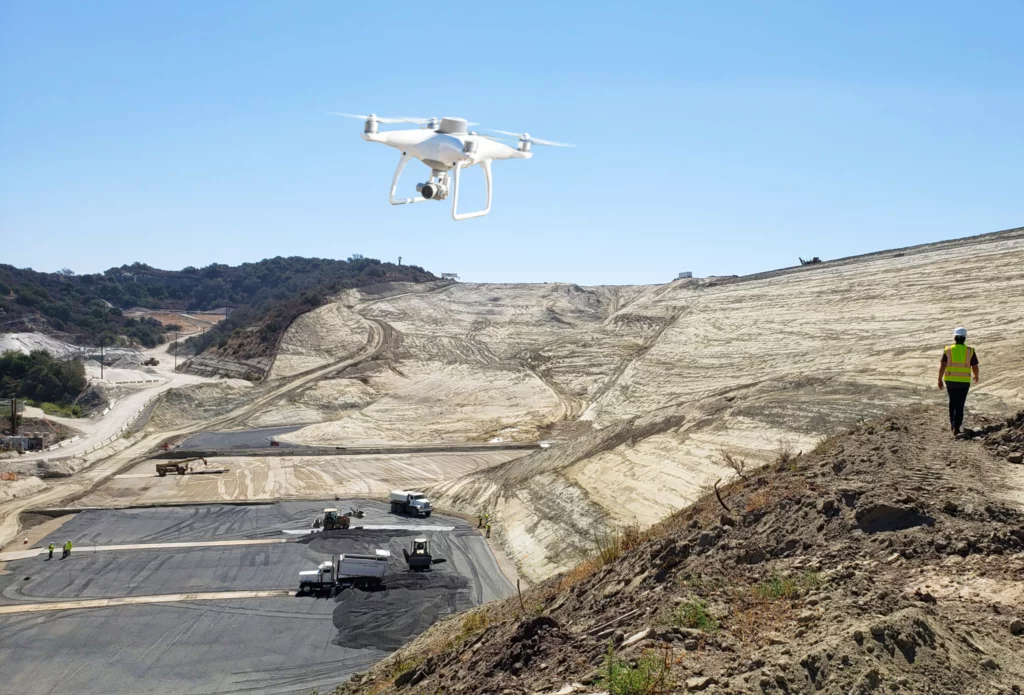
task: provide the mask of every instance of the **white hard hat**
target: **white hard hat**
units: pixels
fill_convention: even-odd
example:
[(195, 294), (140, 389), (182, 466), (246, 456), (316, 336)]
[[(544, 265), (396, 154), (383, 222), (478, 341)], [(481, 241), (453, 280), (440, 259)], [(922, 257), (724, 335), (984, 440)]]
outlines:
[(967, 331), (965, 327), (957, 327), (954, 331), (954, 337), (962, 337), (967, 338)]

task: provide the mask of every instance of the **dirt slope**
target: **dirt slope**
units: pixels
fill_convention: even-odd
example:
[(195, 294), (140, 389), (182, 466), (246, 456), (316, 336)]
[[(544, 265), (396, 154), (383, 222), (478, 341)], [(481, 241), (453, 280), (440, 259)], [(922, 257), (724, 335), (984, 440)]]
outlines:
[(981, 361), (982, 383), (971, 391), (969, 415), (1015, 410), (1024, 398), (1024, 228), (742, 278), (693, 279), (646, 287), (582, 287), (571, 284), (447, 284), (411, 288), (397, 284), (342, 293), (336, 302), (297, 319), (283, 339), (278, 361), (286, 371), (341, 360), (362, 337), (363, 321), (382, 337), (373, 359), (293, 391), (237, 426), (308, 425), (283, 439), (299, 443), (339, 446), (367, 444), (556, 440), (555, 449), (456, 480), (443, 481), (430, 491), (442, 507), (465, 513), (493, 512), (497, 535), (531, 582), (572, 567), (599, 535), (624, 524), (650, 525), (692, 502), (712, 482), (735, 475), (723, 462), (723, 453), (744, 458), (752, 467), (769, 460), (781, 444), (807, 452), (821, 436), (910, 403), (939, 404), (946, 397), (934, 387), (937, 359), (953, 327), (966, 324)]
[(1024, 518), (1019, 502), (1024, 469), (988, 449), (1017, 448), (1024, 439), (1024, 412), (1010, 428), (994, 421), (985, 441), (954, 441), (945, 430), (941, 408), (912, 407), (824, 441), (810, 454), (778, 461), (721, 489), (726, 511), (712, 493), (646, 532), (633, 531), (605, 544), (602, 555), (517, 597), (451, 618), (338, 691), (344, 693), (642, 693), (820, 693), (842, 695), (891, 692), (971, 695), (1019, 693), (1024, 681)]

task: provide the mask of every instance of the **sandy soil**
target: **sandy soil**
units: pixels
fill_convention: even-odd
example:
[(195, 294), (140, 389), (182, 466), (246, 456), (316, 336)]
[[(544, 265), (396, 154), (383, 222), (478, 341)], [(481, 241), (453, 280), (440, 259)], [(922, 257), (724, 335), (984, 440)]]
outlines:
[(339, 303), (333, 303), (318, 308), (297, 318), (282, 338), (268, 376), (271, 379), (286, 377), (342, 360), (358, 351), (366, 342), (370, 329), (365, 320)]
[(393, 489), (416, 489), (484, 470), (522, 455), (522, 450), (470, 453), (366, 455), (326, 457), (228, 457), (207, 459), (211, 468), (228, 468), (228, 473), (159, 477), (155, 475), (155, 461), (145, 461), (117, 475), (108, 483), (78, 501), (75, 506), (88, 507), (127, 506), (169, 503), (272, 499), (325, 499), (334, 495), (382, 499)]

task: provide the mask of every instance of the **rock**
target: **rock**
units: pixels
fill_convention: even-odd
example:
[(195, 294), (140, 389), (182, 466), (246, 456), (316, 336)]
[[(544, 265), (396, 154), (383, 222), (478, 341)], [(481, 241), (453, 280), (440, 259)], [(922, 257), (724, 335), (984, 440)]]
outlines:
[(624, 640), (621, 645), (623, 648), (639, 642), (647, 637), (651, 633), (651, 628), (646, 628)]
[(917, 511), (913, 508), (883, 503), (864, 505), (857, 509), (855, 516), (857, 527), (868, 533), (903, 530), (920, 526), (930, 526), (934, 524), (934, 519)]
[(819, 501), (817, 506), (819, 511), (827, 515), (833, 515), (837, 510), (836, 500), (830, 498), (828, 499), (824, 499)]
[(954, 501), (948, 500), (943, 503), (942, 510), (944, 512), (951, 515), (956, 514), (959, 509), (958, 505)]
[(709, 532), (702, 532), (698, 539), (698, 545), (701, 547), (709, 547), (713, 545), (715, 541), (715, 535)]
[(983, 668), (991, 670), (995, 670), (999, 668), (997, 663), (990, 657), (987, 657), (980, 662), (980, 664)]
[(615, 596), (625, 588), (625, 583), (621, 581), (617, 581), (608, 585), (605, 589), (603, 593), (605, 598), (609, 598)]
[(412, 680), (414, 676), (418, 673), (418, 669), (409, 669), (402, 673), (395, 679), (394, 684), (397, 687), (403, 687), (409, 684)]
[(777, 633), (768, 633), (765, 637), (765, 641), (770, 645), (782, 645), (787, 643), (787, 640)]
[(816, 620), (818, 616), (816, 612), (812, 611), (804, 611), (798, 615), (797, 622), (801, 624), (808, 624)]
[(812, 596), (805, 599), (805, 604), (810, 607), (819, 606), (820, 600), (817, 596)]
[(711, 686), (717, 684), (717, 680), (712, 677), (692, 677), (686, 680), (686, 686), (687, 690), (693, 692), (702, 691)]
[(968, 542), (964, 541), (959, 541), (951, 546), (950, 550), (954, 554), (958, 555), (962, 557), (966, 557), (970, 552), (970, 546)]
[(914, 595), (919, 601), (930, 604), (936, 604), (936, 599), (930, 592), (919, 589), (915, 589)]
[(694, 639), (686, 639), (683, 644), (685, 650), (690, 651), (696, 651), (698, 648), (698, 641)]
[(1012, 635), (1020, 635), (1024, 634), (1024, 623), (1021, 619), (1015, 618), (1010, 621), (1009, 625), (1009, 629)]
[(1012, 464), (1021, 464), (1024, 460), (1024, 455), (1019, 453), (1015, 453), (1007, 456), (1007, 461)]
[(720, 522), (723, 527), (731, 527), (735, 526), (735, 520), (730, 516), (723, 514), (721, 517)]

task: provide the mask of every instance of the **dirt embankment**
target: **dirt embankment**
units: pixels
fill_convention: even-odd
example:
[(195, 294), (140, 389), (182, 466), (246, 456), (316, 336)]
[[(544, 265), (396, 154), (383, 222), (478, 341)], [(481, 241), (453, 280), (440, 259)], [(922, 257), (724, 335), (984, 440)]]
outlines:
[(1024, 678), (1024, 513), (1018, 497), (1022, 467), (1011, 463), (997, 449), (1021, 434), (1024, 412), (1015, 421), (983, 423), (986, 443), (949, 438), (941, 409), (914, 407), (823, 441), (813, 452), (798, 457), (781, 454), (774, 463), (720, 488), (721, 504), (713, 493), (647, 531), (633, 530), (605, 543), (601, 552), (572, 571), (553, 578), (523, 595), (448, 619), (365, 674), (357, 674), (339, 693), (484, 693), (705, 693), (867, 695), (871, 693), (1019, 694)]

